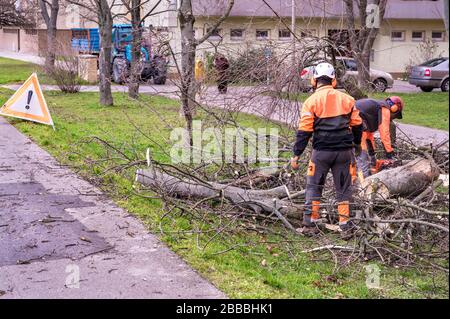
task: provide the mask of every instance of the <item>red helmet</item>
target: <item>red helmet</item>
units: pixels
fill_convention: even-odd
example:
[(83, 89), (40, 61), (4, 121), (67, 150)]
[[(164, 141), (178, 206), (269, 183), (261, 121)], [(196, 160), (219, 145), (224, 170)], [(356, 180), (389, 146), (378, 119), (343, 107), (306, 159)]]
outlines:
[(402, 99), (398, 96), (392, 96), (388, 98), (388, 99), (398, 106), (398, 110), (401, 111), (402, 111), (404, 107), (404, 103)]
[(392, 96), (386, 99), (388, 100), (386, 101), (390, 102), (389, 104), (393, 113), (398, 113), (398, 118), (401, 119), (402, 117), (402, 112), (404, 107), (404, 103), (402, 99), (398, 96)]

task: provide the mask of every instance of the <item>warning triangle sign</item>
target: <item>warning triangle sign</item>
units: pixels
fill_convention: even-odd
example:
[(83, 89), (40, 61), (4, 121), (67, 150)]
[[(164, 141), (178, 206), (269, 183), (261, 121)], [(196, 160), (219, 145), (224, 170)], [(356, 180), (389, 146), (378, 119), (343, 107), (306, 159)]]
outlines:
[(53, 121), (50, 114), (45, 100), (37, 77), (36, 73), (33, 73), (5, 104), (0, 109), (0, 115), (10, 116), (49, 125), (54, 126)]

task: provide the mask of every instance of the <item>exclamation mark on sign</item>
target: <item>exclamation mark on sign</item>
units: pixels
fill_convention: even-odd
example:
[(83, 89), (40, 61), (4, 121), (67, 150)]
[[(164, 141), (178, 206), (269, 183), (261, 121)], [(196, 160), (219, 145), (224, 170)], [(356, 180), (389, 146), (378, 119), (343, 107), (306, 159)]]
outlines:
[(25, 107), (27, 111), (28, 110), (30, 109), (30, 105), (29, 105), (31, 101), (31, 99), (33, 95), (33, 91), (30, 90), (28, 93), (27, 104)]

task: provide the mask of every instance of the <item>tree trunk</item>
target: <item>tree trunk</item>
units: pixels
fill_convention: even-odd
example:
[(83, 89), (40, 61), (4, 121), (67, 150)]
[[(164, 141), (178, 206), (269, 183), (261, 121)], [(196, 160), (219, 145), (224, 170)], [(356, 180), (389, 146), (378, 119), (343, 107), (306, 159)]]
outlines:
[(362, 190), (360, 194), (370, 199), (374, 195), (381, 198), (388, 198), (394, 196), (409, 197), (407, 196), (416, 195), (422, 191), (434, 180), (439, 177), (439, 169), (434, 162), (427, 159), (418, 158), (402, 166), (387, 170), (384, 170), (365, 179), (361, 186)]
[[(153, 189), (158, 189), (170, 194), (180, 196), (186, 198), (219, 198), (222, 196), (234, 204), (250, 208), (258, 213), (264, 212), (269, 214), (274, 211), (274, 199), (287, 196), (286, 187), (282, 186), (266, 190), (247, 190), (242, 188), (210, 182), (206, 185), (194, 180), (186, 180), (152, 169), (139, 169), (136, 173), (136, 181)], [(278, 211), (289, 217), (297, 219), (301, 217), (301, 208), (283, 200), (276, 201)]]
[(194, 113), (193, 101), (196, 97), (191, 95), (194, 91), (195, 80), (194, 78), (195, 60), (196, 44), (194, 34), (194, 26), (195, 18), (192, 12), (192, 8), (191, 1), (185, 1), (187, 0), (181, 2), (180, 8), (178, 14), (178, 18), (180, 23), (181, 41), (181, 108), (180, 112), (184, 115), (187, 127), (190, 137), (190, 145), (193, 146), (192, 135), (192, 124)]
[[(302, 208), (279, 198), (286, 198), (288, 194), (285, 185), (266, 190), (251, 190), (229, 185), (220, 184), (214, 182), (202, 183), (196, 180), (176, 177), (155, 169), (139, 169), (136, 173), (136, 181), (156, 191), (185, 198), (225, 198), (234, 204), (250, 208), (258, 213), (273, 213), (276, 200), (278, 211), (290, 218), (299, 219), (302, 212)], [(419, 158), (399, 167), (383, 171), (367, 178), (361, 185), (359, 195), (369, 200), (386, 199), (393, 196), (407, 197), (418, 194), (439, 176), (439, 170), (435, 163), (429, 160)]]
[(99, 75), (100, 81), (99, 85), (100, 95), (100, 104), (104, 106), (109, 106), (113, 105), (113, 99), (111, 89), (111, 75), (112, 67), (111, 63), (112, 49), (112, 31), (113, 21), (110, 9), (107, 0), (99, 0), (98, 17), (99, 22), (100, 40), (99, 70)]
[[(370, 5), (377, 5), (378, 12), (366, 11), (372, 7), (369, 7), (368, 1), (362, 1), (356, 2), (358, 7), (358, 15), (354, 11), (354, 0), (344, 0), (347, 30), (348, 31), (350, 44), (354, 58), (356, 59), (358, 71), (358, 85), (362, 91), (369, 91), (372, 87), (370, 79), (370, 53), (384, 17), (387, 0), (375, 0), (371, 1)], [(355, 16), (359, 16), (359, 26), (356, 26), (355, 20)]]
[(446, 30), (447, 36), (449, 36), (449, 0), (444, 0), (444, 22)]
[(131, 20), (133, 32), (132, 51), (132, 57), (130, 70), (130, 74), (128, 86), (128, 93), (130, 98), (137, 99), (139, 96), (139, 83), (141, 76), (142, 67), (141, 60), (142, 29), (140, 25), (141, 5), (141, 0), (132, 0), (131, 16)]
[(228, 5), (224, 13), (209, 29), (199, 40), (195, 39), (194, 26), (195, 20), (195, 16), (193, 15), (192, 0), (179, 0), (178, 19), (180, 25), (181, 41), (181, 108), (180, 112), (184, 115), (186, 122), (187, 129), (189, 133), (190, 145), (193, 146), (192, 131), (192, 121), (195, 114), (195, 101), (196, 87), (194, 71), (195, 67), (195, 55), (197, 46), (206, 41), (213, 32), (215, 32), (220, 25), (229, 15), (234, 4), (234, 0), (229, 0)]
[[(365, 92), (369, 91), (371, 89), (370, 72), (370, 52), (366, 52), (364, 51), (359, 54), (357, 54), (356, 58), (358, 73), (358, 85), (361, 90)], [(371, 45), (370, 48), (372, 47)]]
[(59, 0), (53, 0), (49, 3), (50, 9), (50, 14), (48, 13), (47, 4), (44, 0), (40, 0), (39, 4), (42, 16), (47, 28), (47, 51), (45, 57), (45, 66), (48, 70), (54, 68), (57, 45), (56, 43), (57, 39), (56, 37), (57, 31), (57, 21), (59, 10)]

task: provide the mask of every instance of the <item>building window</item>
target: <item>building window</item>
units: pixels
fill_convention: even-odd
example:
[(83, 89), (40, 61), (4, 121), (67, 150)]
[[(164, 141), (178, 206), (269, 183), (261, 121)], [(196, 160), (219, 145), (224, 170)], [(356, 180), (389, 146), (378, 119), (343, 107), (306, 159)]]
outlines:
[(391, 40), (394, 41), (404, 41), (405, 39), (405, 31), (392, 31), (391, 34)]
[(230, 39), (233, 40), (239, 40), (243, 39), (244, 31), (243, 29), (231, 29), (230, 32)]
[(269, 37), (269, 30), (256, 30), (256, 39), (259, 40), (267, 40)]
[(88, 31), (86, 30), (77, 29), (73, 29), (72, 32), (72, 38), (75, 39), (88, 39)]
[(5, 33), (8, 33), (13, 34), (13, 33), (17, 34), (18, 30), (19, 29), (10, 29), (7, 28), (3, 29), (4, 34)]
[(425, 31), (412, 31), (412, 41), (423, 41), (425, 36)]
[[(217, 28), (216, 28), (209, 37), (210, 40), (218, 40), (222, 38), (220, 34), (221, 33), (221, 29)], [(210, 32), (211, 28), (207, 28), (207, 33)]]
[(432, 35), (431, 37), (432, 41), (444, 41), (444, 32), (442, 31), (432, 31)]
[(278, 31), (279, 40), (289, 40), (291, 37), (291, 32), (287, 29), (283, 29)]

